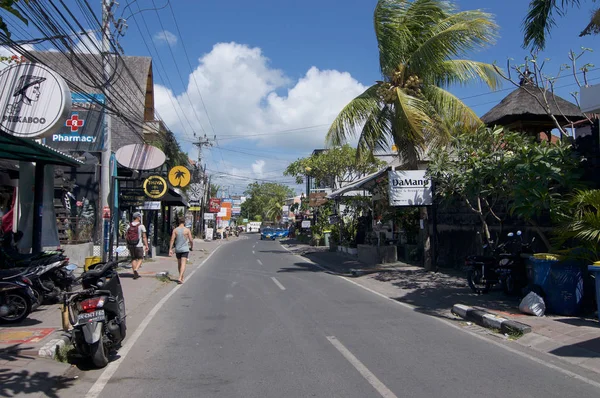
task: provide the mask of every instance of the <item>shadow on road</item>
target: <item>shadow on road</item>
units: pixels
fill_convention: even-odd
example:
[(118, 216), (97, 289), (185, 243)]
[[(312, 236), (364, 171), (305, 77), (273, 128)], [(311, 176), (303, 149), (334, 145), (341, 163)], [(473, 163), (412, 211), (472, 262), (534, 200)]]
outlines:
[(596, 358), (600, 358), (600, 338), (595, 338), (588, 340), (579, 342), (574, 344), (568, 345), (563, 346), (551, 351), (552, 354), (563, 357), (575, 357)]
[(22, 354), (23, 351), (32, 350), (34, 347), (23, 347), (19, 344), (15, 344), (4, 348), (0, 351), (0, 361), (15, 361), (23, 359), (36, 359), (33, 357)]
[(416, 310), (426, 314), (455, 320), (456, 318), (450, 314), (450, 310), (454, 304), (463, 304), (473, 307), (482, 307), (494, 311), (513, 313), (518, 313), (519, 298), (507, 296), (500, 291), (494, 291), (480, 296), (472, 292), (468, 285), (466, 280), (461, 272), (453, 270), (444, 270), (436, 272), (429, 272), (420, 267), (412, 266), (402, 270), (381, 272), (368, 277), (381, 282), (389, 282), (399, 289), (400, 295), (392, 297), (396, 300), (416, 306)]
[[(42, 323), (42, 321), (35, 319), (29, 318), (27, 318), (18, 323), (0, 323), (0, 327), (5, 328), (13, 328), (28, 327), (38, 325)], [(34, 313), (43, 311), (44, 309), (41, 308), (34, 311)]]
[(0, 396), (5, 397), (11, 397), (20, 394), (34, 394), (54, 398), (58, 398), (60, 390), (68, 388), (72, 385), (73, 380), (63, 376), (52, 376), (47, 372), (36, 372), (32, 373), (26, 370), (15, 371), (8, 369), (0, 369)]

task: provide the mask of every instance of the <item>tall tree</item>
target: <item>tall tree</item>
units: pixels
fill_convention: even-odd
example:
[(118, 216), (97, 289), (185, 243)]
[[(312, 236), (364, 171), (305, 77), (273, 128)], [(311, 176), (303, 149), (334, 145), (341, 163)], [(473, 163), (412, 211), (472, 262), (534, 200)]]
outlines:
[(357, 151), (349, 145), (332, 148), (322, 153), (314, 154), (309, 157), (299, 159), (289, 165), (283, 174), (287, 176), (291, 176), (295, 177), (298, 184), (303, 184), (305, 175), (309, 175), (319, 181), (326, 181), (330, 183), (329, 186), (334, 190), (340, 187), (340, 184), (353, 182), (367, 174), (377, 171), (379, 167), (383, 166), (384, 162), (380, 161), (369, 156), (357, 156)]
[(478, 10), (458, 12), (452, 2), (440, 0), (379, 0), (374, 11), (374, 26), (379, 49), (381, 71), (383, 78), (349, 103), (335, 119), (327, 135), (328, 143), (339, 146), (360, 129), (358, 147), (359, 153), (369, 153), (378, 148), (387, 148), (391, 142), (399, 148), (400, 154), (405, 161), (414, 164), (428, 146), (435, 146), (448, 141), (452, 130), (457, 125), (475, 127), (480, 125), (481, 121), (474, 112), (459, 99), (445, 89), (452, 85), (468, 83), (475, 80), (481, 81), (493, 89), (499, 87), (500, 79), (492, 65), (470, 60), (465, 58), (471, 51), (485, 47), (494, 42), (498, 28), (490, 14)]
[[(581, 0), (531, 0), (528, 13), (525, 18), (523, 26), (524, 34), (524, 47), (529, 47), (533, 50), (544, 50), (546, 43), (546, 39), (551, 30), (556, 24), (555, 15), (564, 16), (570, 7), (579, 7), (581, 4)], [(590, 21), (580, 34), (580, 37), (587, 35), (600, 33), (600, 8), (596, 8), (592, 13)]]
[(261, 220), (269, 219), (273, 219), (275, 204), (279, 205), (279, 214), (281, 214), (281, 206), (287, 198), (294, 196), (294, 191), (290, 188), (284, 185), (276, 183), (256, 183), (249, 184), (244, 194), (248, 199), (242, 204), (241, 213), (247, 215), (249, 219), (256, 219), (258, 215)]

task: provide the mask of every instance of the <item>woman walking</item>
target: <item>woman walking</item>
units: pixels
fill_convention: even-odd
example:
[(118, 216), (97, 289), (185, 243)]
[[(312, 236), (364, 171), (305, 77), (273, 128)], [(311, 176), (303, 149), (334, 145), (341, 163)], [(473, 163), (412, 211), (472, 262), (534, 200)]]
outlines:
[[(175, 252), (178, 264), (179, 278), (177, 282), (179, 284), (183, 283), (187, 260), (190, 252), (193, 248), (193, 238), (190, 230), (184, 226), (184, 220), (180, 219), (178, 227), (174, 229), (171, 238), (169, 252), (169, 256), (172, 256)], [(175, 249), (173, 247), (175, 243)]]

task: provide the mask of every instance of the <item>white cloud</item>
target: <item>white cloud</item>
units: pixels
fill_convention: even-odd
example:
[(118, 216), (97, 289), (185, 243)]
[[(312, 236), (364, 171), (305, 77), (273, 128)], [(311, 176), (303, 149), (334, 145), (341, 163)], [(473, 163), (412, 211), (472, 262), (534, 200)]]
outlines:
[(102, 48), (102, 43), (100, 37), (92, 30), (87, 30), (84, 34), (80, 35), (79, 38), (74, 47), (75, 51), (77, 52), (93, 54), (99, 54)]
[(156, 33), (153, 37), (154, 41), (160, 44), (168, 44), (169, 46), (173, 46), (177, 44), (178, 39), (176, 35), (166, 30), (162, 31), (160, 31)]
[[(294, 160), (299, 157), (307, 156), (313, 149), (325, 147), (325, 136), (329, 125), (345, 105), (352, 99), (367, 89), (348, 73), (335, 70), (322, 70), (314, 66), (295, 82), (282, 71), (273, 67), (259, 48), (233, 43), (220, 43), (198, 60), (199, 64), (190, 76), (185, 93), (175, 93), (163, 86), (155, 83), (155, 106), (162, 119), (181, 139), (186, 131), (188, 140), (191, 133), (187, 121), (175, 112), (173, 103), (180, 107), (192, 124), (197, 133), (205, 131), (212, 136), (197, 86), (200, 90), (220, 145), (225, 148), (229, 145), (240, 147), (256, 146), (255, 151), (276, 148), (282, 151), (282, 155), (264, 156), (265, 160), (242, 156), (235, 156), (235, 166), (246, 175), (252, 174), (255, 178), (270, 178), (259, 174), (264, 171), (283, 168), (287, 164), (271, 160), (273, 156)], [(221, 162), (221, 158), (214, 158), (213, 163)], [(260, 135), (273, 132), (281, 132), (276, 134)], [(281, 170), (275, 175), (281, 178)], [(229, 160), (233, 153), (227, 153)], [(199, 115), (201, 122), (194, 116)]]
[(254, 174), (258, 176), (262, 176), (263, 175), (264, 167), (266, 163), (265, 160), (259, 159), (252, 164), (252, 170), (254, 173)]

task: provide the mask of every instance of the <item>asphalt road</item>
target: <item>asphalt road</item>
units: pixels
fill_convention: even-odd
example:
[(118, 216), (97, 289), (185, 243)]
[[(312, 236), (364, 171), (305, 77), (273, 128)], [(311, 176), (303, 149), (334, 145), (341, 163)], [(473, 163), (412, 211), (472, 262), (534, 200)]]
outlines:
[(423, 314), (417, 313), (371, 293), (340, 278), (323, 272), (284, 250), (278, 242), (258, 240), (258, 235), (247, 235), (248, 238), (224, 245), (166, 302), (131, 349), (101, 393), (101, 397), (322, 397), (564, 397), (599, 397), (599, 388), (506, 350)]

